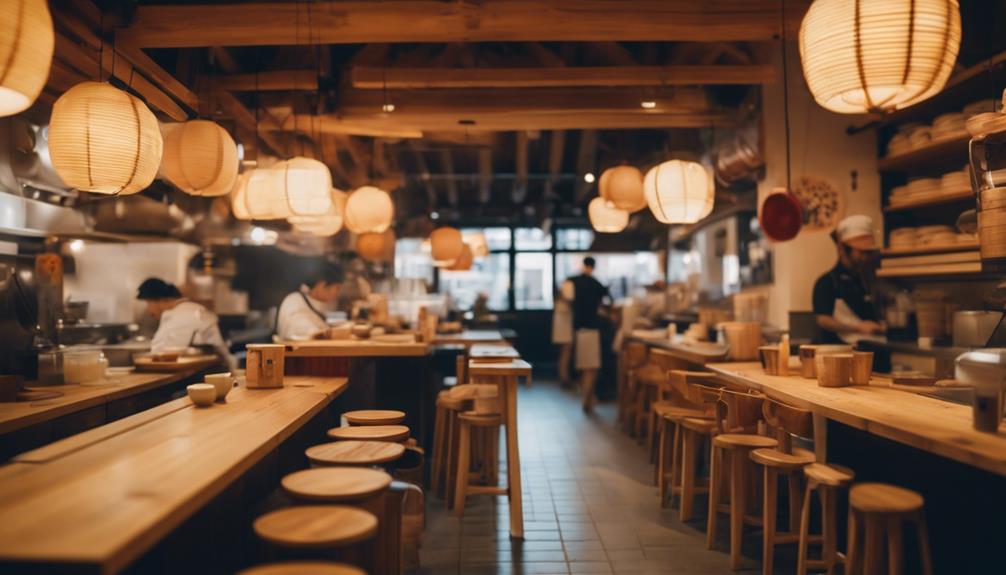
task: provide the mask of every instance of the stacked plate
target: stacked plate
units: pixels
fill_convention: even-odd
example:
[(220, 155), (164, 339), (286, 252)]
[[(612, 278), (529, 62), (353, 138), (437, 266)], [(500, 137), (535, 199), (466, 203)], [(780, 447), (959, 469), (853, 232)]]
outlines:
[(892, 230), (889, 236), (889, 247), (893, 249), (909, 249), (922, 246), (944, 246), (962, 243), (975, 243), (975, 235), (958, 233), (948, 225), (929, 225), (931, 226), (908, 227)]
[(911, 131), (908, 137), (909, 143), (911, 148), (914, 149), (922, 148), (928, 146), (932, 140), (932, 128), (929, 126), (921, 126)]
[(887, 151), (887, 156), (894, 156), (905, 153), (911, 150), (912, 147), (909, 141), (907, 133), (898, 133), (892, 137), (888, 144)]
[(965, 190), (970, 189), (971, 185), (969, 169), (966, 165), (962, 170), (946, 173), (940, 178), (941, 188), (948, 191), (953, 190)]
[(945, 196), (956, 196), (971, 189), (968, 168), (944, 174), (941, 178), (920, 178), (910, 181), (907, 185), (895, 187), (891, 191), (888, 204), (893, 207), (924, 202), (936, 201)]
[(961, 137), (966, 134), (966, 122), (967, 116), (963, 113), (947, 113), (936, 117), (932, 125), (931, 136), (932, 140), (940, 140), (951, 139)]

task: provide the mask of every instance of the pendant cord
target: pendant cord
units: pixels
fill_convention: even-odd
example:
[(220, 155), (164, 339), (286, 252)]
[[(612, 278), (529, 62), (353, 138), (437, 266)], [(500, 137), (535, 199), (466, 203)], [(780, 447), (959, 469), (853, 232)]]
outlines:
[(786, 43), (787, 38), (786, 29), (786, 0), (781, 0), (781, 36), (783, 75), (783, 91), (785, 142), (786, 164), (786, 188), (788, 193), (791, 193), (791, 156), (790, 123), (789, 88), (789, 78), (787, 48)]

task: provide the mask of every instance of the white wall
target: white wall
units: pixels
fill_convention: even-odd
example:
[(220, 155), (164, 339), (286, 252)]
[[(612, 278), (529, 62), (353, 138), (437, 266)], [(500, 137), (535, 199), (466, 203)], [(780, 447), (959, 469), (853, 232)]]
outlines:
[[(804, 175), (824, 178), (846, 196), (846, 214), (866, 214), (873, 217), (880, 242), (882, 229), (879, 175), (877, 171), (877, 151), (875, 130), (867, 130), (851, 136), (844, 131), (848, 125), (863, 125), (869, 118), (835, 114), (822, 108), (815, 103), (804, 82), (797, 48), (793, 43), (788, 54), (792, 176), (794, 180)], [(817, 278), (831, 268), (838, 258), (828, 232), (817, 232), (802, 232), (792, 241), (774, 244), (774, 283), (769, 290), (769, 322), (785, 329), (788, 325), (788, 311), (810, 311), (813, 285)], [(778, 81), (763, 87), (763, 153), (766, 165), (766, 178), (758, 184), (759, 203), (774, 187), (786, 185), (786, 161), (781, 54), (777, 53)], [(852, 170), (858, 171), (857, 188), (852, 191)]]

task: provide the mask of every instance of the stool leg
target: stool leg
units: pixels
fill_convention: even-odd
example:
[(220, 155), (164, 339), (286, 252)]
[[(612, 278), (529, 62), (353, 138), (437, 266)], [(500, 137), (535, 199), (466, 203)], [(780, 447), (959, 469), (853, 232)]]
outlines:
[(668, 495), (669, 501), (672, 505), (676, 491), (679, 495), (679, 508), (683, 499), (681, 472), (684, 435), (687, 431), (680, 424), (674, 423), (673, 434), (668, 452), (670, 459), (669, 463), (668, 478), (665, 485), (668, 489)]
[(522, 487), (517, 424), (517, 393), (516, 388), (517, 382), (515, 377), (508, 377), (504, 384), (505, 390), (505, 395), (501, 394), (506, 400), (506, 417), (505, 421), (506, 431), (508, 482), (507, 486), (510, 508), (510, 531), (512, 539), (523, 539), (524, 535), (523, 524), (522, 497)]
[(447, 413), (447, 442), (445, 458), (445, 508), (451, 509), (454, 502), (454, 495), (456, 491), (457, 459), (457, 453), (459, 430), (459, 423), (456, 412), (451, 411)]
[(923, 571), (924, 575), (933, 575), (933, 569), (930, 544), (928, 536), (928, 531), (926, 523), (924, 509), (918, 512), (915, 521), (918, 543)]
[(730, 549), (731, 569), (738, 570), (741, 566), (742, 557), (741, 552), (744, 520), (747, 508), (748, 475), (746, 462), (747, 452), (741, 449), (731, 449), (730, 454), (731, 481), (730, 486)]
[(903, 554), (902, 518), (898, 516), (888, 518), (887, 525), (888, 575), (902, 575), (903, 571)]
[(680, 453), (681, 465), (681, 490), (679, 504), (679, 517), (682, 522), (692, 520), (695, 492), (696, 463), (698, 454), (698, 434), (691, 430), (685, 430)]
[(822, 556), (825, 561), (828, 575), (832, 575), (836, 564), (839, 560), (837, 549), (837, 492), (835, 488), (824, 486), (819, 488), (819, 498), (822, 504)]
[(848, 514), (848, 531), (847, 550), (845, 572), (851, 575), (862, 575), (859, 566), (860, 562), (859, 535), (859, 530), (857, 514), (850, 506)]
[[(813, 482), (808, 481), (805, 490), (801, 513), (798, 544), (798, 552), (797, 575), (805, 575), (807, 568), (806, 564), (808, 559), (809, 533), (811, 495), (814, 488)], [(827, 517), (823, 521), (827, 524)]]
[(460, 432), (458, 445), (457, 462), (457, 470), (455, 486), (455, 497), (454, 508), (455, 514), (459, 517), (463, 515), (467, 488), (469, 480), (471, 442), (470, 438), (471, 432), (471, 426), (463, 422), (458, 422), (460, 425)]
[(445, 419), (446, 412), (444, 408), (438, 405), (436, 408), (434, 432), (434, 443), (432, 467), (431, 473), (432, 483), (431, 487), (433, 492), (442, 496), (443, 476), (442, 478), (444, 450), (443, 447)]
[(657, 433), (656, 416), (656, 412), (652, 408), (648, 415), (647, 422), (646, 436), (647, 442), (647, 452), (651, 462), (654, 460), (655, 434)]
[(765, 465), (764, 470), (763, 505), (763, 553), (762, 562), (764, 575), (773, 575), (774, 551), (776, 535), (777, 507), (778, 472)]
[(801, 469), (797, 471), (792, 471), (787, 474), (787, 483), (789, 502), (789, 533), (796, 533), (799, 528), (800, 515), (802, 502), (801, 487), (803, 470)]
[(882, 572), (884, 538), (883, 527), (883, 519), (875, 515), (866, 514), (864, 522), (864, 566), (863, 575), (880, 575)]
[(707, 521), (707, 549), (712, 550), (715, 546), (717, 526), (717, 519), (720, 495), (721, 491), (720, 480), (722, 472), (722, 467), (724, 463), (722, 450), (713, 445), (711, 449), (710, 472), (709, 505), (709, 509)]
[(657, 459), (655, 468), (656, 482), (660, 499), (661, 507), (666, 507), (668, 503), (666, 497), (666, 487), (667, 479), (665, 473), (665, 467), (668, 463), (668, 459), (666, 453), (668, 449), (669, 441), (667, 437), (670, 432), (668, 428), (669, 423), (665, 418), (661, 418), (658, 422), (658, 426), (660, 430), (657, 442)]

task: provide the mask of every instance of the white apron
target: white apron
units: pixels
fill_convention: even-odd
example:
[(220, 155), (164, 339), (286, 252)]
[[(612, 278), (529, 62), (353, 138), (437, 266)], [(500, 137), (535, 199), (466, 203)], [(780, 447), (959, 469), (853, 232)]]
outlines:
[(595, 369), (600, 369), (601, 365), (601, 350), (600, 331), (596, 329), (578, 329), (576, 333), (574, 366), (576, 370)]
[[(863, 321), (848, 305), (845, 301), (840, 298), (836, 298), (834, 311), (832, 315), (837, 321), (851, 325), (855, 325)], [(882, 342), (886, 341), (886, 337), (879, 335), (870, 335), (853, 332), (837, 333), (836, 335), (841, 339), (847, 343), (852, 345), (865, 340)]]

